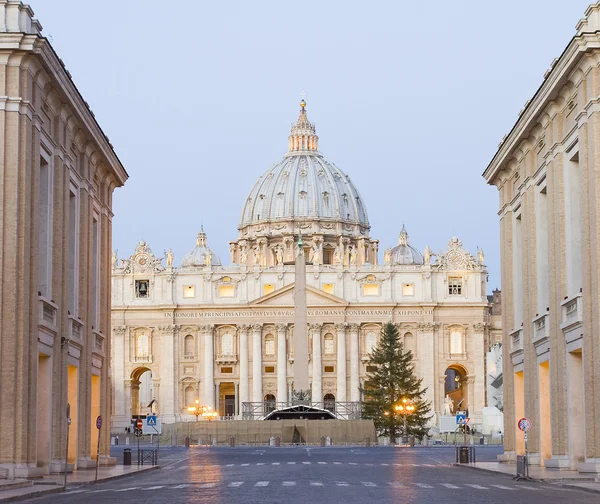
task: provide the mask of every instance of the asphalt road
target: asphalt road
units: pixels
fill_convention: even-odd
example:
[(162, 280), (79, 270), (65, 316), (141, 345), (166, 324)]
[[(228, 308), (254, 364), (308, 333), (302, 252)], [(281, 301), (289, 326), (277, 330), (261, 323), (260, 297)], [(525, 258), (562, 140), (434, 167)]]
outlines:
[[(92, 486), (71, 487), (64, 493), (51, 495), (28, 501), (43, 504), (110, 504), (125, 502), (142, 502), (146, 504), (252, 504), (341, 503), (345, 504), (394, 503), (444, 504), (462, 504), (474, 502), (482, 504), (543, 502), (547, 504), (562, 504), (566, 501), (581, 504), (599, 504), (598, 495), (545, 483), (517, 482), (506, 476), (452, 466), (454, 452), (452, 447), (419, 448), (335, 447), (307, 447), (210, 448), (200, 447), (162, 451), (161, 469)], [(480, 447), (477, 452), (478, 460), (493, 460), (498, 450), (492, 447)]]

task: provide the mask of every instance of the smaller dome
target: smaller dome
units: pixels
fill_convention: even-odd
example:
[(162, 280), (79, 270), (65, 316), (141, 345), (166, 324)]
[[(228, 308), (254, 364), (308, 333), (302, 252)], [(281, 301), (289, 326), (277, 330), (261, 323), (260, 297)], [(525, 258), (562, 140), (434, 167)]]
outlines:
[(218, 266), (222, 265), (221, 261), (207, 245), (207, 236), (202, 227), (200, 232), (197, 236), (197, 242), (195, 247), (185, 255), (182, 261), (182, 267), (188, 267), (209, 266), (213, 265)]
[(424, 262), (422, 254), (408, 243), (408, 234), (405, 229), (404, 224), (399, 236), (399, 245), (391, 249), (391, 255), (390, 262), (394, 265), (422, 265)]

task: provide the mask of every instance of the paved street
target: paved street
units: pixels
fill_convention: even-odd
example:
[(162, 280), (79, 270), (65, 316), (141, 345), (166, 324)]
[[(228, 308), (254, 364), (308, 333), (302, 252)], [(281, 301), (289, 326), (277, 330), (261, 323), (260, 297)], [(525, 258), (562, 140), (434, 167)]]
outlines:
[[(194, 447), (188, 450), (172, 449), (163, 451), (160, 470), (147, 472), (138, 477), (129, 477), (93, 486), (70, 487), (66, 493), (52, 495), (29, 501), (41, 504), (105, 504), (117, 502), (135, 501), (147, 504), (220, 503), (283, 503), (326, 502), (352, 504), (376, 502), (435, 504), (475, 502), (489, 504), (543, 502), (547, 504), (574, 502), (581, 504), (598, 504), (598, 495), (544, 483), (513, 481), (510, 477), (451, 466), (455, 454), (452, 447), (418, 448), (287, 447), (225, 448)], [(493, 447), (478, 448), (478, 458), (493, 460), (498, 449)]]

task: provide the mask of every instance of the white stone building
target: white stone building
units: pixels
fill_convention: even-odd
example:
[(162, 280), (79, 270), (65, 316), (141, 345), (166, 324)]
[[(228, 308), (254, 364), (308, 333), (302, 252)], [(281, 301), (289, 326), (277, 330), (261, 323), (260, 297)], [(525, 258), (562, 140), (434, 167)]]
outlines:
[[(238, 239), (230, 243), (230, 265), (225, 267), (209, 246), (204, 231), (198, 233), (196, 245), (176, 267), (170, 248), (165, 257), (157, 258), (143, 241), (128, 259), (113, 258), (112, 322), (113, 326), (113, 429), (128, 427), (132, 415), (147, 413), (149, 401), (156, 400), (153, 406), (167, 423), (190, 418), (186, 408), (198, 398), (201, 404), (215, 408), (221, 416), (240, 416), (242, 402), (288, 401), (293, 382), (294, 334), (293, 322), (294, 248), (301, 232), (308, 262), (306, 275), (309, 331), (309, 370), (313, 402), (360, 401), (359, 388), (366, 376), (368, 353), (377, 342), (381, 326), (390, 320), (397, 323), (406, 346), (413, 351), (416, 372), (423, 380), (433, 410), (439, 414), (446, 393), (452, 397), (456, 406), (469, 409), (475, 423), (479, 423), (485, 398), (485, 357), (488, 326), (485, 267), (481, 250), (476, 258), (468, 253), (457, 238), (451, 238), (447, 250), (435, 255), (427, 246), (423, 254), (411, 245), (406, 230), (402, 226), (397, 247), (385, 251), (382, 265), (378, 261), (378, 241), (370, 237), (366, 204), (348, 176), (320, 154), (314, 125), (308, 121), (303, 100), (299, 119), (290, 132), (288, 151), (281, 161), (261, 175), (243, 205)], [(152, 397), (140, 395), (140, 386), (151, 380)]]

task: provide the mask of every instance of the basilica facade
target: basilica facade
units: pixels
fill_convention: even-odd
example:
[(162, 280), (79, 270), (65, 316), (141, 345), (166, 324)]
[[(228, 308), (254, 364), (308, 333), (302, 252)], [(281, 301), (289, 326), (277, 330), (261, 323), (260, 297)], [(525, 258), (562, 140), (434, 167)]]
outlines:
[(290, 401), (293, 386), (295, 258), (301, 245), (307, 259), (306, 278), (309, 372), (312, 402), (327, 404), (358, 403), (369, 367), (369, 353), (377, 343), (382, 325), (392, 320), (398, 327), (405, 346), (413, 352), (415, 372), (423, 380), (436, 422), (448, 394), (456, 409), (468, 409), (473, 423), (479, 423), (485, 402), (485, 342), (489, 334), (486, 277), (483, 252), (471, 255), (457, 238), (450, 238), (446, 250), (434, 254), (428, 247), (422, 252), (411, 245), (406, 229), (402, 225), (396, 247), (385, 250), (379, 262), (378, 240), (372, 238), (365, 203), (348, 175), (321, 155), (314, 124), (307, 119), (306, 104), (302, 100), (299, 120), (293, 125), (284, 158), (260, 176), (244, 202), (236, 240), (231, 242), (228, 266), (211, 250), (204, 229), (197, 235), (196, 244), (177, 265), (170, 248), (162, 258), (154, 255), (148, 244), (142, 241), (128, 258), (113, 257), (112, 294), (113, 430), (129, 427), (132, 416), (155, 410), (164, 423), (193, 419), (187, 408), (198, 402), (216, 410), (220, 417), (241, 418), (244, 404), (267, 405)]

